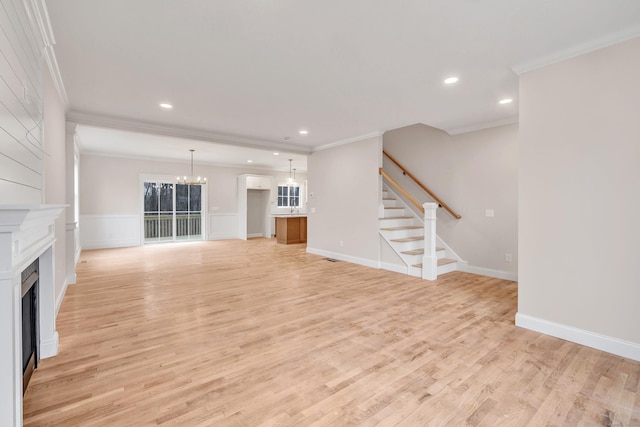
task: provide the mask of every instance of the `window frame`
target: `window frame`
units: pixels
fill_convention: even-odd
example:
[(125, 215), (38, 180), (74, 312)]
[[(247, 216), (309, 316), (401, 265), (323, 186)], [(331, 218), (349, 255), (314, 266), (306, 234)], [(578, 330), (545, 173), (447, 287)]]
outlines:
[[(277, 185), (276, 199), (276, 204), (278, 209), (294, 208), (298, 209), (302, 207), (303, 200), (302, 196), (301, 185), (299, 184), (286, 183), (282, 183)], [(297, 188), (297, 195), (291, 195), (291, 188)], [(297, 205), (291, 205), (291, 198), (297, 199), (298, 202)], [(286, 188), (286, 195), (281, 194), (281, 188)], [(283, 201), (286, 200), (286, 205), (281, 205), (281, 201)]]

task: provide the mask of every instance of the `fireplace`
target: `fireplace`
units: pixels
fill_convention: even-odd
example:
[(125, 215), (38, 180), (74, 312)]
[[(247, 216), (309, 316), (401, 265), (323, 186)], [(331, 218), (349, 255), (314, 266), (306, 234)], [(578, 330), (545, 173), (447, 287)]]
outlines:
[(39, 357), (38, 348), (39, 335), (38, 330), (38, 270), (39, 260), (37, 259), (21, 273), (22, 312), (21, 320), (22, 336), (23, 395), (25, 393), (32, 374), (37, 366)]
[(55, 356), (58, 350), (58, 336), (55, 323), (56, 306), (54, 264), (55, 221), (65, 207), (58, 205), (0, 205), (0, 426), (22, 426), (22, 399), (27, 379), (22, 377), (32, 365), (35, 369), (38, 359)]

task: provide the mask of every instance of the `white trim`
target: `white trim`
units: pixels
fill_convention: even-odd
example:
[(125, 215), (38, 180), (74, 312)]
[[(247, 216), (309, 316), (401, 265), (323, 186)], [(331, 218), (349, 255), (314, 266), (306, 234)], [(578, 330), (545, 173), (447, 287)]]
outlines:
[(65, 280), (63, 288), (59, 295), (58, 295), (56, 299), (55, 311), (56, 319), (59, 312), (60, 307), (66, 293), (69, 284), (69, 280)]
[(64, 84), (56, 57), (52, 46), (46, 46), (43, 51), (43, 55), (52, 79), (55, 89), (58, 94), (60, 100), (63, 105), (64, 109), (67, 110), (69, 106), (69, 102), (67, 93)]
[(474, 266), (470, 266), (465, 262), (459, 262), (459, 270), (464, 272), (486, 276), (506, 280), (517, 281), (518, 277), (517, 273), (512, 273), (500, 270), (491, 269), (487, 268)]
[(631, 342), (585, 330), (554, 322), (519, 313), (517, 313), (515, 320), (516, 326), (559, 338), (590, 347), (633, 360), (640, 361), (640, 344)]
[(263, 233), (250, 233), (252, 234), (247, 234), (247, 238), (254, 238), (265, 237)]
[(307, 247), (306, 252), (309, 253), (352, 263), (378, 269), (380, 264), (376, 261), (366, 259), (340, 253), (333, 252), (320, 249), (313, 248)]
[(519, 116), (512, 116), (504, 119), (494, 121), (484, 122), (479, 123), (468, 126), (459, 127), (447, 130), (446, 131), (448, 134), (453, 135), (461, 134), (476, 131), (518, 123), (519, 121)]
[(408, 274), (408, 269), (407, 265), (401, 265), (384, 262), (380, 262), (379, 264), (379, 268), (382, 269), (398, 273), (404, 274)]
[(640, 35), (640, 26), (639, 25), (622, 30), (614, 34), (606, 36), (596, 40), (566, 49), (544, 57), (531, 61), (510, 67), (516, 74), (520, 75), (546, 66), (601, 49), (611, 46), (636, 37)]
[(384, 132), (382, 131), (378, 131), (367, 134), (330, 143), (320, 146), (316, 147), (311, 150), (313, 152), (319, 151), (332, 148), (343, 145), (349, 144), (351, 143), (382, 136)]
[(47, 8), (44, 0), (29, 0), (30, 9), (33, 11), (33, 24), (37, 33), (40, 37), (40, 41), (42, 45), (42, 54), (53, 81), (56, 91), (66, 111), (69, 105), (68, 98), (64, 85), (53, 46), (56, 44), (54, 35)]
[(134, 121), (106, 116), (96, 115), (82, 112), (72, 111), (67, 114), (67, 120), (89, 126), (107, 128), (154, 135), (182, 138), (208, 142), (262, 149), (276, 149), (293, 153), (302, 154), (308, 154), (311, 152), (310, 148), (298, 145), (284, 144), (269, 140), (260, 140), (234, 135), (218, 134), (211, 132), (180, 128), (163, 126), (155, 124)]
[(40, 354), (40, 358), (44, 359), (45, 358), (49, 358), (57, 355), (58, 351), (59, 341), (59, 336), (57, 331), (53, 332), (53, 336), (48, 339), (40, 341), (40, 345), (39, 350)]

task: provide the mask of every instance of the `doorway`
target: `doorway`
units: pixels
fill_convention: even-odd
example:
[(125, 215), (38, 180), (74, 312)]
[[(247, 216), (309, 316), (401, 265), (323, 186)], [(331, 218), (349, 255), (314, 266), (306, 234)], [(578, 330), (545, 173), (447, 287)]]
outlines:
[(178, 184), (163, 182), (144, 182), (143, 200), (144, 206), (144, 243), (187, 241), (203, 239), (202, 214), (202, 185), (194, 185)]

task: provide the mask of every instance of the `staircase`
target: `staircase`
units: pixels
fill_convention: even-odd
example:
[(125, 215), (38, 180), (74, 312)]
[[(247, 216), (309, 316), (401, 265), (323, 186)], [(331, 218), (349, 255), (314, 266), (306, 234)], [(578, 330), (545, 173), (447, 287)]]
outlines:
[[(379, 220), (380, 234), (400, 257), (407, 266), (407, 274), (417, 277), (422, 277), (422, 263), (424, 252), (424, 221), (415, 215), (392, 191), (385, 187), (382, 196), (381, 216)], [(457, 260), (449, 257), (449, 251), (443, 247), (436, 247), (437, 261), (437, 275), (443, 274), (457, 270)]]

